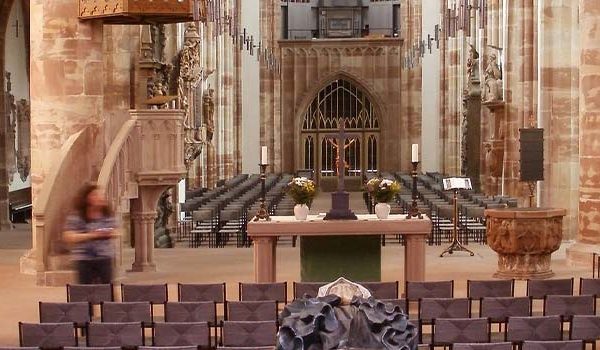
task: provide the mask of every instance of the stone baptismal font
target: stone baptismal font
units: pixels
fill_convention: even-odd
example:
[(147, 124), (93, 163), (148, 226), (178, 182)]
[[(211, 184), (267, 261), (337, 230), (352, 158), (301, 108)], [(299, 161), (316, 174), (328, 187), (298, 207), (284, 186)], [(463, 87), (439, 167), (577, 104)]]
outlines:
[(497, 278), (520, 279), (542, 279), (551, 277), (555, 274), (551, 271), (551, 254), (559, 249), (563, 235), (563, 218), (566, 214), (566, 209), (546, 208), (507, 208), (505, 209), (489, 209), (485, 211), (487, 226), (487, 243), (498, 255), (498, 270), (493, 276)]
[(306, 296), (287, 305), (280, 315), (280, 326), (277, 349), (282, 350), (319, 350), (359, 348), (366, 349), (393, 349), (412, 350), (417, 349), (418, 339), (418, 332), (416, 327), (408, 321), (408, 317), (400, 307), (384, 303), (373, 298), (368, 290), (362, 286), (342, 278), (320, 288), (317, 298)]

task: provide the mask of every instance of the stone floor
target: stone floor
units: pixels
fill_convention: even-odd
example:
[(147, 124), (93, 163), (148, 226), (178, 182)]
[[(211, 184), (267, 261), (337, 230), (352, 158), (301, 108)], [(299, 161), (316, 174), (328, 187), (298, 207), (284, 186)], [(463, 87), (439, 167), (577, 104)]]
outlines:
[[(158, 271), (154, 272), (136, 273), (122, 271), (117, 282), (138, 283), (170, 282), (170, 296), (176, 300), (176, 282), (226, 282), (228, 286), (228, 299), (236, 299), (238, 294), (236, 282), (253, 280), (253, 260), (252, 249), (227, 248), (219, 249), (207, 249), (174, 248), (170, 249), (157, 250), (155, 255)], [(38, 322), (38, 301), (66, 301), (65, 287), (36, 287), (34, 276), (19, 274), (19, 259), (31, 245), (30, 229), (26, 226), (21, 226), (11, 232), (0, 232), (0, 277), (3, 285), (0, 289), (0, 345), (16, 345), (18, 341), (17, 323), (21, 321)], [(477, 253), (473, 258), (460, 253), (443, 258), (438, 257), (444, 246), (427, 246), (426, 280), (442, 280), (455, 279), (455, 296), (466, 296), (466, 279), (490, 279), (496, 268), (496, 254), (485, 245), (469, 245)], [(382, 277), (383, 281), (403, 280), (403, 252), (400, 245), (388, 245), (382, 249)], [(299, 281), (299, 247), (283, 246), (278, 249), (278, 281)], [(565, 257), (565, 244), (553, 257), (552, 268), (557, 277), (591, 277), (591, 266), (579, 267), (568, 266)], [(124, 270), (130, 267), (133, 259), (132, 249), (126, 249), (123, 253)], [(516, 295), (525, 295), (525, 282), (517, 281)], [(326, 199), (318, 198), (323, 203), (312, 207), (316, 209), (327, 204)], [(359, 199), (354, 195), (353, 204)], [(291, 282), (289, 286), (291, 297)]]

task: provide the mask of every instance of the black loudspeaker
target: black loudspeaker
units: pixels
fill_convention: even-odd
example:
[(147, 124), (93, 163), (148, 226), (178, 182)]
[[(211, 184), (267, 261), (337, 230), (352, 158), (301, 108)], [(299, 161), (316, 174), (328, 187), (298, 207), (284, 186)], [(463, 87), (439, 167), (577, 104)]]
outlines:
[(543, 133), (544, 129), (538, 128), (523, 128), (519, 130), (520, 132), (520, 181), (540, 181), (544, 180), (544, 176), (543, 155), (544, 151), (543, 144)]

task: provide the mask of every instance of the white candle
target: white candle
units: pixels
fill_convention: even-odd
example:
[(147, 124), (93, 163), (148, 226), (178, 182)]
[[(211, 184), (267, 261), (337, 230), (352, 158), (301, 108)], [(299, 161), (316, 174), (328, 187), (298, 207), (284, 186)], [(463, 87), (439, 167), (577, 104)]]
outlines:
[(266, 146), (262, 146), (261, 151), (261, 164), (264, 165), (268, 164), (268, 153), (267, 148)]
[(419, 162), (419, 149), (418, 144), (412, 144), (412, 162)]

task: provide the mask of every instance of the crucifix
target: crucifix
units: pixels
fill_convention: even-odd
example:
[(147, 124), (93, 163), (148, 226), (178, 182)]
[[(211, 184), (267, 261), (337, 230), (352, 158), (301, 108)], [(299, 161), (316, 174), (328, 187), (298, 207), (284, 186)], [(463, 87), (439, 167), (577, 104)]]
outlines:
[[(357, 218), (355, 214), (349, 209), (349, 193), (345, 191), (345, 186), (344, 182), (345, 174), (345, 149), (351, 145), (360, 134), (356, 133), (347, 133), (345, 129), (345, 120), (342, 118), (338, 118), (339, 132), (334, 134), (327, 134), (324, 136), (332, 139), (336, 139), (336, 162), (338, 181), (337, 191), (332, 193), (332, 207), (323, 220), (356, 220)], [(353, 140), (347, 145), (345, 145), (346, 140)]]

